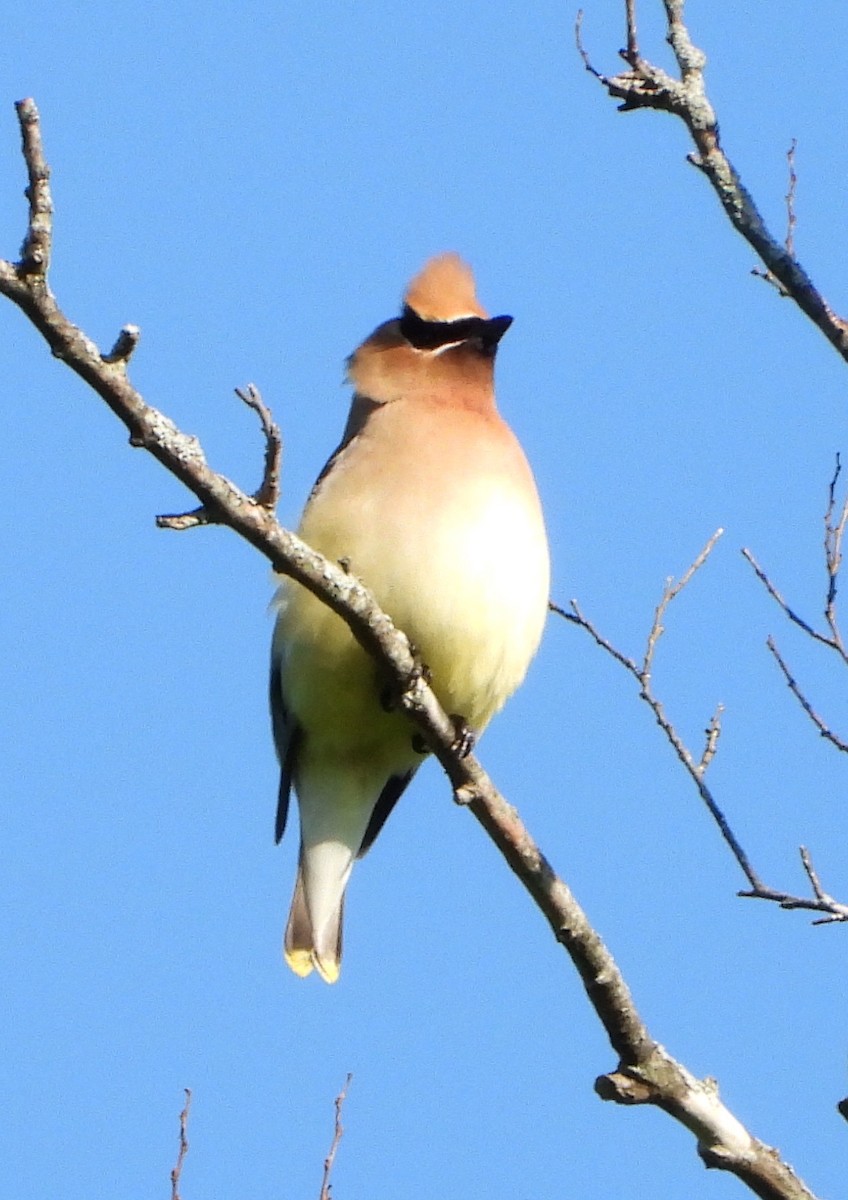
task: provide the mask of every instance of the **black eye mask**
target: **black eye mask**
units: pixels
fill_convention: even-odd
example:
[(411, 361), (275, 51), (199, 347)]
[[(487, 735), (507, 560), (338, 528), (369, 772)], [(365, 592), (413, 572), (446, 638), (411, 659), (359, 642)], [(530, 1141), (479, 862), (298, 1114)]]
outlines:
[(415, 348), (421, 350), (434, 350), (449, 344), (463, 342), (472, 344), (482, 355), (493, 356), (498, 343), (514, 319), (509, 316), (500, 316), (488, 319), (474, 316), (446, 322), (424, 320), (410, 306), (405, 306), (400, 321), (400, 331), (405, 339)]

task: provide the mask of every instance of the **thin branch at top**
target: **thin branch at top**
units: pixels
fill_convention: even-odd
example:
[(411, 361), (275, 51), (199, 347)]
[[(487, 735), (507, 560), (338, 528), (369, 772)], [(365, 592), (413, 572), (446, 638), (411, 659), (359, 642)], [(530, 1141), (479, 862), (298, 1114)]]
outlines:
[[(577, 46), (585, 67), (620, 103), (619, 110), (652, 109), (671, 113), (685, 122), (697, 151), (688, 158), (708, 179), (734, 228), (748, 241), (765, 266), (768, 273), (848, 362), (848, 323), (834, 312), (794, 255), (794, 240), (788, 237), (786, 245), (770, 233), (753, 199), (721, 145), (718, 118), (706, 92), (704, 74), (706, 55), (693, 43), (684, 20), (685, 0), (663, 0), (667, 22), (667, 40), (673, 51), (680, 73), (679, 79), (642, 57), (636, 34), (635, 13), (636, 0), (626, 0), (627, 47), (619, 53), (630, 69), (615, 75), (605, 75), (593, 66), (582, 42), (582, 13), (576, 27)], [(790, 192), (794, 205), (794, 190), (790, 177)]]

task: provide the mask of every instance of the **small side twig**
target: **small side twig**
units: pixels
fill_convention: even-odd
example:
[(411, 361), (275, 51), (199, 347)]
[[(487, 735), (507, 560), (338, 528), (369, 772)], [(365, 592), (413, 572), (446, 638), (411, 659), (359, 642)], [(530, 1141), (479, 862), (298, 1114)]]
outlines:
[(192, 1096), (191, 1089), (185, 1088), (185, 1095), (186, 1099), (184, 1107), (180, 1114), (180, 1138), (177, 1162), (171, 1172), (172, 1200), (180, 1200), (179, 1186), (184, 1160), (189, 1148), (189, 1143), (187, 1137), (187, 1128)]
[(696, 787), (700, 796), (752, 888), (760, 888), (761, 881), (705, 781), (705, 775), (716, 753), (721, 730), (722, 704), (717, 706), (705, 731), (705, 744), (700, 759), (696, 760), (666, 713), (663, 704), (653, 691), (652, 670), (657, 645), (665, 630), (663, 622), (669, 605), (690, 582), (694, 575), (705, 563), (723, 532), (720, 527), (710, 538), (700, 553), (679, 580), (668, 579), (654, 615), (641, 665), (625, 655), (600, 634), (593, 624), (581, 611), (576, 600), (571, 600), (571, 612), (552, 606), (562, 616), (583, 628), (601, 648), (608, 653), (634, 677), (640, 688), (639, 697), (648, 704), (656, 720)]
[[(788, 180), (788, 190), (784, 197), (787, 211), (787, 229), (784, 244), (788, 255), (794, 260), (795, 256), (794, 240), (797, 221), (795, 206), (798, 178), (795, 166), (795, 158), (797, 146), (797, 139), (793, 138), (787, 152)], [(775, 287), (779, 294), (785, 298), (791, 298), (791, 294), (784, 285), (770, 269), (763, 271), (756, 267), (751, 270), (752, 275), (762, 279)]]
[[(743, 548), (741, 552), (769, 594), (787, 618), (813, 640), (834, 651), (844, 664), (848, 666), (848, 652), (840, 629), (837, 611), (837, 598), (845, 532), (848, 525), (848, 494), (840, 506), (837, 500), (837, 486), (841, 471), (841, 458), (837, 452), (834, 471), (828, 486), (826, 510), (823, 517), (824, 533), (823, 540), (827, 583), (823, 613), (827, 631), (818, 630), (792, 608), (748, 548)], [(823, 737), (841, 751), (848, 752), (848, 742), (836, 734), (816, 711), (799, 686), (792, 672), (778, 650), (773, 637), (769, 636), (766, 644), (778, 665), (788, 686), (804, 711)]]
[(795, 251), (794, 237), (797, 224), (797, 218), (795, 208), (795, 202), (798, 178), (795, 166), (795, 160), (797, 145), (797, 139), (793, 138), (787, 153), (788, 173), (789, 177), (788, 190), (785, 196), (787, 211), (787, 231), (785, 241), (786, 250), (790, 256), (794, 257)]
[(282, 437), (279, 425), (274, 421), (271, 411), (264, 403), (258, 388), (250, 382), (244, 389), (235, 388), (235, 393), (241, 401), (258, 414), (266, 442), (263, 479), (258, 490), (252, 495), (255, 502), (273, 513), (279, 500), (282, 456)]
[(102, 356), (104, 362), (111, 364), (127, 364), (139, 342), (141, 334), (140, 328), (133, 324), (127, 324), (121, 330), (110, 352)]
[(621, 55), (626, 61), (635, 66), (639, 60), (638, 37), (636, 22), (635, 0), (625, 0), (627, 39), (626, 50), (622, 51)]
[(342, 1108), (347, 1095), (347, 1091), (352, 1079), (352, 1074), (348, 1072), (344, 1085), (334, 1102), (335, 1114), (334, 1134), (330, 1149), (324, 1163), (323, 1176), (319, 1200), (331, 1200), (331, 1187), (330, 1178), (337, 1151), (344, 1131), (341, 1121)]
[(584, 15), (583, 9), (579, 9), (576, 16), (575, 25), (575, 43), (584, 65), (584, 68), (598, 80), (604, 83), (604, 78), (600, 72), (594, 67), (584, 46), (582, 38), (582, 31)]
[(848, 753), (848, 744), (831, 729), (814, 709), (801, 689), (775, 644), (773, 637), (769, 636), (766, 643), (769, 650), (775, 659), (783, 675), (788, 687), (819, 732), (822, 737), (830, 742), (840, 751)]
[(803, 867), (813, 893), (813, 897), (800, 897), (762, 885), (760, 887), (738, 893), (741, 897), (759, 899), (773, 902), (787, 910), (801, 910), (825, 913), (825, 915), (813, 921), (813, 926), (848, 922), (848, 905), (837, 900), (823, 889), (808, 850), (802, 845), (799, 850)]
[(836, 489), (841, 470), (841, 457), (837, 452), (834, 471), (828, 490), (828, 501), (824, 519), (825, 532), (824, 541), (825, 558), (828, 581), (825, 611), (825, 619), (831, 634), (831, 640), (833, 645), (848, 663), (848, 658), (837, 622), (836, 605), (838, 577), (842, 562), (842, 547), (848, 516), (848, 492), (843, 502), (838, 517), (834, 518), (836, 507)]
[(749, 562), (757, 577), (761, 581), (768, 592), (790, 620), (811, 637), (827, 645), (832, 645), (830, 639), (815, 630), (811, 625), (792, 609), (748, 548), (743, 547), (741, 551), (744, 558)]
[(670, 604), (688, 584), (694, 575), (704, 564), (724, 531), (720, 527), (710, 538), (702, 550), (681, 578), (676, 583), (670, 577), (666, 582), (666, 587), (656, 609), (653, 623), (649, 635), (642, 667), (641, 676), (649, 680), (656, 645), (664, 630), (663, 621), (667, 609)]
[(46, 286), (46, 275), (49, 267), (52, 247), (52, 225), (53, 205), (49, 183), (50, 171), (44, 154), (38, 110), (33, 99), (25, 99), (15, 104), (22, 136), (23, 152), (28, 174), (28, 185), (25, 192), (29, 205), (29, 218), (27, 232), (21, 250), (21, 258), (17, 266), (19, 276), (41, 276)]
[(718, 748), (718, 743), (721, 731), (721, 718), (725, 707), (719, 703), (705, 731), (705, 743), (699, 766), (700, 774), (702, 778), (712, 761)]
[[(741, 897), (769, 900), (787, 909), (801, 909), (828, 914), (813, 924), (838, 922), (848, 920), (848, 907), (824, 892), (813, 870), (809, 854), (801, 848), (802, 862), (813, 892), (813, 897), (800, 897), (772, 888), (763, 882), (735, 834), (705, 780), (705, 775), (716, 754), (721, 731), (722, 704), (718, 705), (705, 730), (704, 750), (697, 761), (677, 731), (652, 687), (651, 670), (657, 646), (665, 630), (663, 622), (669, 605), (689, 583), (695, 573), (705, 562), (722, 532), (720, 528), (709, 540), (705, 547), (679, 581), (668, 580), (654, 615), (641, 665), (626, 655), (603, 636), (581, 610), (576, 600), (571, 600), (570, 611), (551, 603), (551, 610), (584, 629), (592, 639), (638, 682), (640, 698), (648, 704), (656, 720), (696, 787), (701, 798), (748, 882), (749, 888), (737, 894)], [(771, 592), (785, 609), (785, 604), (765, 576), (755, 567)], [(810, 711), (824, 735), (840, 743), (817, 717)], [(787, 681), (792, 679), (784, 665)]]
[(743, 548), (742, 553), (772, 597), (788, 618), (809, 636), (836, 652), (848, 666), (848, 654), (839, 625), (836, 605), (840, 570), (842, 565), (844, 536), (848, 522), (848, 493), (837, 513), (837, 485), (842, 469), (840, 456), (837, 452), (834, 471), (828, 486), (827, 504), (823, 518), (825, 566), (827, 581), (824, 614), (828, 632), (824, 633), (816, 629), (791, 608), (749, 549)]
[[(247, 498), (273, 516), (279, 499), (282, 455), (282, 437), (280, 429), (267, 405), (263, 401), (259, 389), (252, 383), (241, 389), (234, 389), (236, 396), (247, 406), (258, 414), (265, 439), (265, 449), (263, 478), (258, 490)], [(163, 514), (156, 517), (156, 527), (177, 531), (213, 524), (226, 523), (223, 519), (207, 506), (203, 505), (198, 508), (179, 514)]]

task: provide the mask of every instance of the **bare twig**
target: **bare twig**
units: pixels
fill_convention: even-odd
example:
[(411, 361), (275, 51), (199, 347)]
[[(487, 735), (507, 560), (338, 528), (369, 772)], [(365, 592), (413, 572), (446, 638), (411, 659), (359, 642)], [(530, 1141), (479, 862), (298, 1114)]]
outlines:
[(699, 765), (699, 771), (702, 778), (711, 763), (716, 752), (721, 731), (721, 717), (724, 711), (724, 706), (719, 703), (705, 731), (705, 744)]
[[(43, 262), (31, 279), (15, 265), (0, 259), (0, 291), (20, 307), (44, 337), (53, 352), (98, 393), (130, 431), (130, 444), (145, 448), (193, 492), (210, 518), (233, 529), (268, 559), (275, 570), (298, 581), (344, 619), (366, 651), (376, 659), (396, 685), (401, 704), (443, 766), (456, 793), (461, 795), (530, 895), (578, 970), (588, 997), (620, 1062), (616, 1071), (599, 1081), (599, 1090), (622, 1103), (642, 1102), (658, 1105), (695, 1134), (704, 1164), (732, 1172), (758, 1196), (771, 1200), (813, 1200), (812, 1194), (774, 1150), (753, 1137), (720, 1101), (714, 1082), (697, 1080), (650, 1036), (616, 963), (562, 879), (558, 877), (513, 808), (503, 798), (472, 753), (462, 758), (455, 748), (455, 725), (441, 708), (418, 667), (409, 644), (356, 578), (320, 555), (278, 524), (270, 509), (209, 468), (198, 440), (181, 432), (169, 418), (147, 404), (129, 381), (126, 362), (108, 362), (93, 342), (69, 321), (48, 289)], [(22, 121), (39, 121), (34, 103), (26, 100), (19, 109)], [(30, 147), (41, 143), (24, 135), (24, 151), (30, 168)], [(34, 240), (32, 213), (27, 245)], [(630, 1096), (622, 1081), (630, 1083)]]
[(741, 552), (769, 593), (790, 620), (812, 638), (829, 646), (833, 645), (831, 639), (818, 632), (805, 620), (790, 607), (764, 570), (759, 564), (750, 550), (743, 547)]
[(650, 707), (656, 720), (696, 787), (704, 803), (752, 888), (761, 888), (761, 881), (705, 781), (705, 775), (717, 751), (723, 705), (717, 707), (705, 731), (705, 748), (697, 761), (677, 731), (652, 687), (652, 667), (657, 646), (665, 630), (663, 623), (668, 606), (688, 584), (710, 555), (723, 531), (720, 527), (710, 538), (700, 553), (678, 581), (669, 578), (656, 608), (641, 666), (620, 651), (601, 635), (593, 624), (581, 611), (576, 600), (571, 600), (571, 612), (555, 607), (556, 612), (581, 627), (638, 682), (640, 698)]
[(575, 22), (575, 39), (576, 47), (582, 59), (585, 70), (591, 74), (602, 83), (605, 79), (600, 72), (594, 67), (584, 46), (582, 38), (582, 32), (584, 15), (584, 11), (582, 8), (577, 11)]
[(798, 178), (795, 166), (795, 160), (797, 145), (797, 139), (793, 138), (787, 153), (787, 160), (789, 180), (787, 192), (785, 196), (787, 211), (787, 229), (785, 241), (786, 251), (793, 258), (795, 250), (794, 240), (797, 221), (795, 206)]
[[(262, 398), (259, 389), (253, 384), (249, 384), (243, 389), (234, 389), (236, 396), (247, 406), (258, 414), (265, 439), (265, 450), (263, 478), (259, 488), (249, 497), (250, 501), (264, 509), (273, 517), (279, 499), (282, 452), (282, 438), (280, 429)], [(199, 507), (181, 514), (165, 514), (157, 516), (156, 523), (159, 528), (179, 531), (212, 524), (227, 523), (222, 516), (204, 504)], [(110, 356), (106, 361), (114, 361)]]
[(177, 514), (158, 514), (155, 519), (157, 527), (179, 532), (192, 528), (214, 524), (206, 507), (202, 506), (186, 512)]
[(836, 489), (841, 470), (841, 458), (837, 452), (834, 472), (828, 488), (828, 501), (824, 519), (825, 530), (824, 543), (826, 567), (828, 579), (827, 594), (825, 609), (825, 619), (831, 634), (831, 643), (848, 664), (848, 657), (838, 625), (836, 613), (836, 601), (838, 585), (838, 577), (842, 562), (842, 547), (848, 516), (848, 492), (843, 502), (838, 517), (834, 521), (834, 514), (836, 506)]
[(635, 0), (625, 0), (627, 39), (626, 50), (621, 53), (627, 62), (635, 65), (639, 57), (638, 44), (638, 34), (636, 24)]
[[(789, 255), (794, 258), (794, 238), (797, 221), (795, 209), (795, 202), (798, 178), (795, 168), (795, 155), (798, 142), (793, 138), (787, 153), (788, 175), (788, 190), (784, 198), (787, 211), (787, 230), (784, 244)], [(751, 273), (774, 286), (782, 297), (790, 299), (790, 294), (776, 276), (769, 270), (763, 271), (758, 268), (753, 268)]]
[(273, 513), (279, 500), (282, 456), (282, 436), (279, 426), (275, 421), (269, 408), (264, 404), (260, 391), (254, 384), (250, 383), (243, 389), (235, 389), (235, 394), (250, 408), (258, 414), (266, 443), (263, 479), (258, 490), (254, 493), (253, 500)]
[(189, 1148), (189, 1143), (187, 1137), (187, 1130), (192, 1094), (190, 1089), (186, 1088), (185, 1093), (186, 1098), (184, 1107), (180, 1114), (180, 1138), (177, 1162), (171, 1172), (172, 1200), (180, 1200), (179, 1186), (184, 1160)]
[(840, 751), (848, 753), (848, 744), (834, 732), (829, 727), (814, 709), (802, 691), (776, 646), (773, 638), (769, 636), (766, 644), (776, 661), (790, 690), (810, 719), (819, 731), (820, 735), (831, 743)]
[(739, 893), (739, 895), (748, 898), (760, 899), (777, 903), (783, 908), (789, 910), (801, 910), (824, 913), (824, 916), (812, 922), (813, 925), (840, 923), (848, 921), (848, 905), (840, 902), (823, 890), (807, 849), (801, 845), (799, 850), (803, 868), (811, 886), (813, 898), (801, 897), (762, 885), (749, 891)]
[[(706, 92), (704, 78), (705, 54), (693, 43), (684, 20), (685, 0), (663, 0), (667, 23), (667, 39), (674, 53), (680, 74), (678, 79), (642, 57), (636, 38), (635, 0), (625, 0), (627, 48), (620, 53), (630, 70), (607, 76), (593, 67), (582, 43), (582, 29), (579, 23), (576, 32), (579, 53), (587, 70), (606, 88), (610, 96), (621, 101), (620, 112), (646, 108), (672, 113), (686, 124), (696, 150), (687, 159), (707, 177), (733, 227), (748, 241), (763, 263), (767, 273), (819, 329), (844, 359), (848, 360), (848, 323), (833, 311), (794, 255), (794, 222), (791, 227), (792, 236), (785, 245), (770, 233), (753, 199), (721, 145), (718, 118)], [(791, 215), (794, 219), (794, 159), (790, 166)]]
[(347, 1095), (347, 1091), (352, 1079), (352, 1074), (348, 1073), (342, 1089), (335, 1099), (334, 1104), (335, 1113), (334, 1134), (330, 1149), (324, 1163), (322, 1183), (319, 1200), (331, 1200), (331, 1187), (330, 1178), (337, 1151), (344, 1131), (341, 1121), (342, 1108)]
[(29, 203), (28, 230), (21, 249), (21, 259), (17, 268), (22, 276), (44, 277), (49, 269), (52, 245), (52, 224), (53, 206), (49, 183), (50, 173), (43, 151), (38, 111), (33, 100), (26, 99), (16, 104), (23, 142), (23, 151), (28, 173), (28, 186), (25, 193)]
[(653, 623), (649, 635), (641, 673), (642, 681), (650, 680), (650, 676), (653, 658), (657, 643), (664, 630), (662, 623), (668, 606), (688, 584), (694, 575), (704, 564), (724, 531), (719, 527), (682, 577), (675, 583), (670, 577), (666, 582), (666, 587), (656, 609)]
[[(837, 500), (837, 486), (841, 471), (841, 458), (837, 453), (834, 471), (828, 487), (827, 503), (823, 519), (825, 567), (827, 579), (824, 613), (827, 632), (817, 630), (791, 607), (749, 549), (743, 548), (742, 553), (769, 594), (788, 619), (812, 639), (834, 651), (844, 664), (848, 665), (848, 652), (839, 625), (837, 609), (839, 574), (842, 564), (844, 535), (848, 521), (848, 494), (840, 507)], [(848, 742), (838, 736), (818, 714), (799, 686), (792, 672), (778, 650), (771, 635), (767, 640), (767, 645), (793, 694), (822, 737), (842, 751), (848, 752)]]
[(110, 352), (103, 356), (105, 362), (112, 364), (126, 364), (129, 360), (138, 344), (141, 334), (140, 327), (129, 324), (122, 328)]
[[(827, 917), (812, 923), (819, 924), (844, 920), (848, 907), (822, 892), (806, 867), (810, 859), (802, 849), (802, 858), (814, 893), (813, 897), (800, 897), (771, 887), (763, 882), (740, 843), (705, 780), (705, 775), (716, 753), (721, 730), (722, 705), (718, 705), (706, 728), (704, 749), (698, 762), (677, 731), (652, 688), (651, 669), (657, 645), (664, 631), (663, 621), (669, 604), (689, 582), (696, 571), (703, 565), (722, 531), (718, 530), (679, 581), (668, 580), (654, 616), (641, 666), (606, 639), (580, 609), (576, 600), (572, 600), (570, 612), (552, 603), (552, 610), (585, 630), (596, 643), (628, 672), (638, 683), (640, 698), (648, 704), (657, 722), (695, 785), (702, 800), (719, 829), (750, 886), (737, 894), (742, 897), (769, 900), (785, 908), (827, 913)], [(842, 748), (839, 740), (813, 712), (798, 689), (772, 643), (770, 647), (777, 658), (793, 691), (816, 722), (823, 734)], [(773, 585), (766, 581), (770, 591), (774, 594)]]

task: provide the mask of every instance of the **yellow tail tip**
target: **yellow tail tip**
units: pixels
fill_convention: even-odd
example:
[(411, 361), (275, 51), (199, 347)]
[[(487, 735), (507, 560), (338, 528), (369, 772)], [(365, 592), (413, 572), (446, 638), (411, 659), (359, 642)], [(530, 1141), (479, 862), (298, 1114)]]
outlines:
[(332, 984), (338, 981), (340, 973), (340, 962), (334, 958), (321, 959), (313, 951), (305, 949), (295, 949), (284, 953), (285, 960), (290, 969), (298, 976), (304, 978), (311, 974), (313, 969), (317, 969), (319, 975), (327, 983)]
[(297, 949), (285, 952), (285, 961), (291, 970), (300, 977), (305, 977), (312, 973), (314, 965), (311, 951), (302, 949)]
[(313, 963), (319, 974), (324, 981), (329, 984), (333, 984), (337, 982), (340, 974), (340, 961), (334, 957), (323, 959), (313, 953)]

